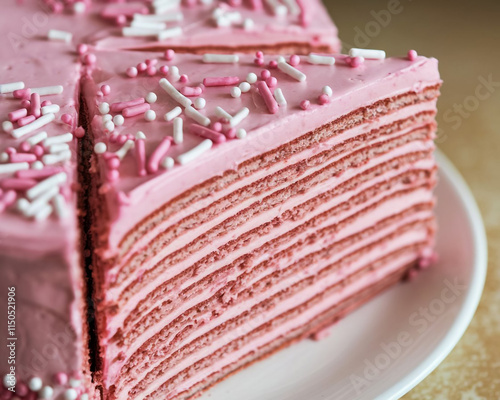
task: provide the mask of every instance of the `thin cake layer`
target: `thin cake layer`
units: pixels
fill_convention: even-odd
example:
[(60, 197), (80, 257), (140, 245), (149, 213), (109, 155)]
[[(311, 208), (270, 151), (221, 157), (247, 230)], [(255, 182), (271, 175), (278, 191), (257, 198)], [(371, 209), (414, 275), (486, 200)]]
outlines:
[[(435, 182), (433, 148), (435, 105), (440, 83), (435, 60), (420, 58), (416, 60), (391, 59), (365, 62), (360, 68), (352, 68), (345, 56), (335, 56), (336, 65), (328, 65), (331, 55), (322, 59), (323, 65), (314, 64), (315, 59), (302, 58), (296, 69), (279, 58), (277, 70), (261, 71), (244, 55), (235, 64), (205, 64), (196, 56), (180, 56), (174, 61), (186, 78), (175, 83), (179, 71), (170, 69), (161, 85), (169, 94), (158, 88), (157, 77), (124, 78), (123, 69), (109, 54), (101, 53), (85, 87), (96, 151), (94, 183), (100, 180), (93, 205), (96, 225), (95, 274), (102, 370), (99, 377), (109, 398), (187, 398), (248, 363), (289, 342), (320, 329), (400, 277), (432, 249), (434, 228), (432, 188)], [(173, 109), (181, 101), (182, 137), (179, 141), (179, 118), (172, 140), (173, 122), (151, 121), (151, 108), (159, 117)], [(136, 117), (98, 115), (96, 110), (118, 109), (132, 98), (128, 106), (140, 111)], [(180, 93), (202, 95), (206, 103), (197, 113)], [(186, 164), (186, 152), (206, 144), (209, 137), (212, 148)], [(247, 78), (253, 83), (236, 95), (232, 85)], [(269, 86), (278, 85), (287, 100), (286, 106), (277, 91), (274, 105)], [(108, 84), (112, 93), (101, 97), (96, 88)], [(130, 54), (132, 65), (144, 55)], [(147, 104), (135, 95), (158, 100)], [(251, 72), (263, 78), (254, 84)], [(231, 127), (239, 129), (236, 140)], [(118, 125), (107, 124), (112, 117)], [(204, 88), (193, 89), (202, 81)], [(145, 94), (152, 89), (156, 96)]]

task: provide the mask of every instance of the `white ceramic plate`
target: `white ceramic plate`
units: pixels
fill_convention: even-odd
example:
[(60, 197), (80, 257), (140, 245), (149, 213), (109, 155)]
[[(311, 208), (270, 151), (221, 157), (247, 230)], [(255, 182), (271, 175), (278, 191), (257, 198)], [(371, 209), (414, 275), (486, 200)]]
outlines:
[(476, 203), (462, 178), (453, 166), (443, 155), (437, 153), (440, 170), (440, 181), (437, 189), (439, 230), (437, 247), (440, 258), (438, 264), (422, 273), (411, 283), (401, 284), (375, 299), (335, 325), (329, 337), (320, 342), (306, 341), (291, 347), (233, 376), (215, 387), (202, 397), (206, 400), (297, 400), (397, 399), (415, 386), (440, 364), (460, 339), (473, 317), (482, 292), (486, 273), (487, 259), (486, 239), (482, 222)]

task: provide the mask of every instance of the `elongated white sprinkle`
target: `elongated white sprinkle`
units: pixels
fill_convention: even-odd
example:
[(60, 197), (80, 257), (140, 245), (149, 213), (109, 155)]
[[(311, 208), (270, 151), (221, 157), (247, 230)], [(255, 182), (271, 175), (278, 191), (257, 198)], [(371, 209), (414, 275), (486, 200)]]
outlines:
[(47, 204), (34, 216), (35, 220), (40, 221), (46, 220), (52, 213), (53, 209), (51, 205), (49, 204)]
[(143, 28), (133, 27), (123, 27), (122, 30), (122, 35), (125, 37), (153, 37), (157, 36), (161, 31), (162, 33), (162, 29)]
[(73, 135), (69, 132), (64, 134), (51, 137), (45, 139), (43, 143), (44, 147), (48, 147), (54, 144), (65, 143), (71, 142), (73, 139)]
[(203, 55), (203, 62), (208, 63), (238, 63), (239, 61), (239, 56), (235, 55), (216, 54), (212, 54), (208, 53)]
[(157, 37), (159, 41), (162, 41), (171, 38), (181, 36), (183, 32), (182, 27), (178, 26), (180, 27), (176, 27), (168, 29), (162, 30), (162, 31), (158, 33)]
[(62, 41), (68, 43), (70, 43), (72, 39), (72, 33), (64, 31), (52, 29), (48, 31), (48, 38), (49, 40)]
[(65, 88), (61, 85), (53, 85), (55, 86), (50, 86), (35, 88), (31, 88), (31, 93), (36, 93), (40, 95), (40, 96), (51, 95), (55, 95), (63, 93), (64, 89)]
[(146, 15), (142, 14), (134, 14), (134, 21), (138, 21), (159, 22), (178, 22), (184, 20), (184, 14), (181, 12), (172, 12), (168, 13), (159, 15), (150, 14)]
[(18, 139), (25, 135), (34, 131), (52, 122), (55, 118), (55, 114), (50, 113), (42, 116), (34, 121), (22, 127), (12, 130), (11, 134), (14, 138)]
[(279, 61), (281, 62), (278, 62), (278, 68), (283, 72), (298, 81), (302, 82), (306, 80), (306, 76), (305, 74), (289, 64), (283, 61)]
[(41, 142), (47, 138), (47, 133), (45, 130), (34, 135), (27, 139), (25, 140), (32, 146), (33, 146)]
[(166, 23), (162, 22), (150, 21), (139, 20), (135, 20), (131, 22), (131, 27), (145, 29), (161, 30), (165, 30), (167, 27)]
[(162, 78), (159, 82), (160, 87), (167, 92), (168, 95), (180, 104), (185, 107), (191, 106), (192, 102), (189, 98), (188, 98), (180, 93), (166, 78)]
[(165, 117), (164, 117), (167, 122), (171, 121), (175, 118), (179, 116), (182, 112), (182, 108), (178, 106), (176, 106), (176, 107), (165, 114)]
[(55, 174), (48, 178), (47, 178), (31, 188), (26, 191), (26, 197), (31, 200), (37, 197), (43, 193), (53, 187), (59, 186), (67, 181), (67, 176), (66, 172), (60, 172)]
[(0, 174), (9, 174), (17, 171), (30, 169), (29, 168), (29, 164), (26, 162), (22, 162), (18, 163), (14, 163), (0, 164)]
[(25, 86), (24, 82), (20, 81), (18, 82), (14, 82), (10, 83), (0, 84), (0, 94), (10, 93), (16, 90), (20, 90), (25, 88)]
[(215, 110), (215, 114), (220, 118), (225, 119), (229, 121), (233, 118), (233, 116), (220, 107), (218, 105)]
[(58, 163), (67, 161), (71, 159), (71, 155), (72, 155), (71, 151), (65, 151), (55, 154), (47, 154), (42, 157), (42, 160), (45, 165), (53, 165)]
[(115, 155), (121, 160), (124, 158), (129, 151), (131, 149), (134, 147), (135, 143), (133, 140), (127, 140), (119, 150), (115, 152)]
[(10, 121), (7, 120), (2, 122), (2, 128), (5, 133), (11, 133), (13, 131), (14, 127), (13, 123)]
[(210, 125), (211, 121), (209, 118), (202, 114), (192, 106), (189, 106), (185, 108), (186, 117), (187, 116), (193, 119), (201, 125), (206, 126)]
[(52, 154), (59, 153), (63, 151), (69, 151), (70, 149), (69, 145), (65, 143), (57, 143), (59, 144), (54, 144), (49, 147), (49, 152)]
[(47, 106), (41, 107), (41, 114), (44, 115), (51, 113), (55, 113), (54, 114), (60, 111), (60, 106), (56, 104), (52, 104)]
[(310, 53), (308, 57), (308, 61), (310, 64), (323, 65), (330, 65), (330, 66), (335, 64), (335, 58), (330, 56), (323, 56)]
[(300, 14), (301, 10), (296, 1), (297, 0), (282, 0), (285, 4), (289, 11), (291, 15), (298, 15)]
[(280, 4), (278, 0), (266, 0), (266, 2), (276, 16), (283, 16), (287, 14), (288, 10), (286, 6), (282, 4)]
[(285, 107), (287, 104), (286, 98), (285, 98), (281, 88), (276, 88), (274, 92), (274, 96), (277, 102), (280, 107)]
[(366, 59), (385, 59), (386, 55), (385, 51), (381, 50), (368, 49), (352, 48), (349, 52), (349, 56), (352, 57), (363, 57)]
[(177, 160), (179, 164), (184, 165), (192, 161), (200, 156), (207, 151), (212, 147), (213, 143), (210, 139), (204, 139), (199, 145), (185, 153), (182, 154), (177, 157)]
[(179, 144), (183, 143), (183, 119), (179, 117), (178, 117), (173, 120), (173, 135), (174, 143)]
[(247, 107), (244, 107), (235, 114), (230, 120), (230, 126), (233, 127), (237, 126), (239, 124), (248, 116), (250, 111), (249, 110)]
[(68, 215), (69, 214), (65, 199), (61, 194), (57, 194), (53, 199), (53, 206), (56, 214), (59, 218), (60, 219), (65, 219)]
[(46, 206), (49, 201), (59, 194), (59, 186), (53, 186), (48, 189), (35, 198), (31, 203), (23, 201), (21, 201), (26, 199), (19, 199), (17, 204), (17, 208), (27, 217), (31, 217), (35, 215), (42, 209)]

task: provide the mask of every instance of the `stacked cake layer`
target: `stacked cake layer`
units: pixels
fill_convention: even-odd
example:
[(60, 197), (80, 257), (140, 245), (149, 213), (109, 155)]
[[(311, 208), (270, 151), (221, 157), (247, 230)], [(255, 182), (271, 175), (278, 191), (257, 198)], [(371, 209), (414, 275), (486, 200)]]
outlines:
[[(435, 163), (433, 158), (436, 104), (440, 84), (436, 60), (423, 58), (362, 60), (343, 56), (265, 57), (265, 63), (277, 68), (268, 70), (258, 66), (250, 56), (178, 55), (168, 63), (155, 54), (128, 53), (126, 65), (108, 53), (97, 53), (97, 63), (84, 86), (96, 155), (91, 179), (95, 246), (94, 272), (100, 352), (100, 372), (98, 378), (107, 399), (184, 399), (195, 394), (242, 367), (297, 340), (318, 332), (418, 267), (420, 258), (428, 256), (433, 246), (434, 226), (432, 189), (435, 183)], [(154, 66), (163, 77), (144, 74), (129, 79), (124, 70), (141, 62)]]

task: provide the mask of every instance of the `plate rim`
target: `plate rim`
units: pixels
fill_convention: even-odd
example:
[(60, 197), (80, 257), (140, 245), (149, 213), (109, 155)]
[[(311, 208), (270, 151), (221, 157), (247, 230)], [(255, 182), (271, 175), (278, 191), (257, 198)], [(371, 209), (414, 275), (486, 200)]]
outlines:
[(447, 178), (462, 204), (473, 235), (474, 263), (472, 278), (461, 309), (451, 327), (441, 341), (417, 367), (409, 374), (395, 385), (376, 397), (376, 400), (387, 400), (398, 399), (414, 388), (436, 369), (455, 347), (469, 326), (474, 316), (482, 296), (487, 273), (488, 257), (487, 238), (485, 228), (479, 208), (471, 191), (461, 174), (447, 156), (437, 148), (435, 154), (439, 169)]

